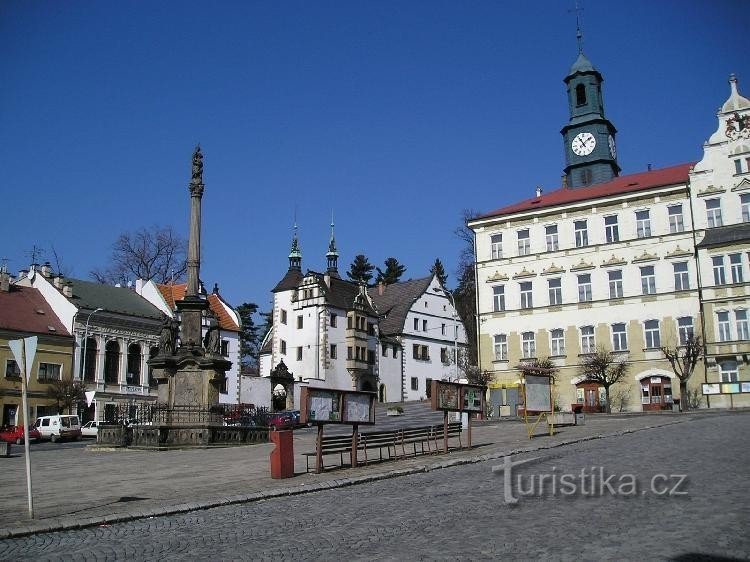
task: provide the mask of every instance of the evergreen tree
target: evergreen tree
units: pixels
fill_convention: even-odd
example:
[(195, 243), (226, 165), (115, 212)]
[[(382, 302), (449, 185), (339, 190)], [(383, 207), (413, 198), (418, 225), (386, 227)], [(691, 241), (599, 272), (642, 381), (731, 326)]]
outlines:
[(350, 265), (350, 269), (347, 273), (347, 276), (354, 281), (363, 282), (367, 284), (371, 281), (373, 276), (372, 272), (375, 268), (363, 254), (358, 254)]
[(430, 271), (431, 274), (436, 275), (441, 284), (445, 287), (447, 282), (448, 275), (446, 273), (443, 265), (440, 259), (437, 257), (433, 266)]
[(390, 257), (384, 261), (385, 267), (385, 272), (379, 268), (376, 268), (378, 272), (376, 280), (376, 284), (383, 283), (386, 285), (397, 283), (402, 275), (406, 271), (406, 267), (400, 264), (396, 258)]
[(260, 343), (260, 326), (254, 322), (253, 316), (258, 312), (258, 306), (254, 303), (243, 303), (236, 308), (241, 321), (240, 342), (240, 359), (242, 367), (253, 366), (258, 366), (258, 355)]
[(454, 230), (454, 234), (465, 243), (459, 257), (457, 287), (453, 292), (457, 309), (466, 330), (468, 360), (470, 365), (478, 365), (476, 314), (476, 282), (474, 264), (474, 252), (473, 248), (474, 240), (473, 232), (467, 226), (467, 222), (479, 214), (475, 211), (466, 209), (462, 214), (462, 225)]

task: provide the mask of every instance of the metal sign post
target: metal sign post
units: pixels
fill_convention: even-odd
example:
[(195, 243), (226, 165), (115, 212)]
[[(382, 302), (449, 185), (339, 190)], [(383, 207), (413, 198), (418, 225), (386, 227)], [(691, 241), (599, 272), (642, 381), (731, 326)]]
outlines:
[(29, 518), (34, 519), (33, 505), (32, 484), (30, 462), (29, 421), (28, 412), (27, 385), (28, 379), (31, 374), (34, 358), (36, 351), (38, 338), (34, 336), (18, 340), (9, 341), (9, 345), (21, 372), (22, 384), (22, 401), (25, 455), (25, 467), (27, 484), (28, 504)]

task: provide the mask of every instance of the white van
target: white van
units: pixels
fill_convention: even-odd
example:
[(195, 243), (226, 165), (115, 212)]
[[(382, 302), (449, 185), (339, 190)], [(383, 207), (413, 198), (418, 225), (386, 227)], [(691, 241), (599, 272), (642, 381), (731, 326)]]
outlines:
[(37, 419), (34, 427), (38, 430), (42, 439), (50, 439), (53, 443), (59, 439), (69, 439), (78, 440), (81, 436), (81, 429), (79, 417), (75, 415), (53, 415), (51, 416), (43, 416)]

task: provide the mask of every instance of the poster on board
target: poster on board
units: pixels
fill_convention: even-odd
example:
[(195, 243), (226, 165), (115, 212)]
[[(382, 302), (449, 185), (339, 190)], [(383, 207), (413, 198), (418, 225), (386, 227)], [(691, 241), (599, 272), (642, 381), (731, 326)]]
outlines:
[(525, 410), (531, 412), (552, 412), (551, 389), (551, 379), (549, 376), (537, 375), (527, 375), (525, 377)]
[(352, 424), (367, 423), (374, 423), (374, 394), (366, 394), (344, 393), (344, 422)]
[(376, 393), (370, 392), (335, 389), (302, 387), (300, 398), (300, 423), (329, 424), (375, 424), (375, 407)]
[(721, 389), (720, 384), (708, 384), (704, 383), (702, 386), (702, 393), (705, 395), (716, 395), (721, 394)]
[(479, 385), (436, 380), (433, 379), (431, 389), (431, 406), (433, 410), (438, 410), (460, 412), (484, 412), (485, 398), (487, 387)]
[(308, 421), (340, 421), (340, 413), (338, 395), (330, 391), (317, 390), (310, 389), (308, 396)]
[(463, 410), (467, 411), (482, 412), (482, 400), (484, 393), (483, 389), (481, 387), (471, 386), (464, 386), (463, 389), (463, 401), (462, 399)]

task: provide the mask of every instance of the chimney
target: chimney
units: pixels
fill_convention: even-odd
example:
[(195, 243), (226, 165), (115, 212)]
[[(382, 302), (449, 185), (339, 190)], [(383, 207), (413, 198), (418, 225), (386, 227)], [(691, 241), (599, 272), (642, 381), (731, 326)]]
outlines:
[(69, 280), (68, 282), (64, 283), (63, 290), (63, 295), (68, 298), (72, 298), (73, 294), (73, 291), (72, 284)]
[(215, 283), (213, 288), (212, 292), (214, 295), (218, 295), (219, 294), (219, 290), (218, 283)]
[(4, 269), (0, 271), (0, 292), (6, 293), (10, 291), (10, 276)]
[(58, 290), (62, 289), (63, 285), (63, 276), (58, 274), (53, 279), (53, 284)]
[(541, 197), (543, 191), (541, 187), (539, 186), (537, 186), (536, 189), (536, 197), (539, 198)]
[(21, 269), (23, 270), (19, 270), (18, 280), (19, 278), (19, 280), (27, 277), (28, 271), (29, 270)]
[(384, 294), (386, 286), (384, 282), (382, 281), (380, 281), (377, 287), (378, 295), (381, 296)]
[(41, 271), (42, 276), (48, 279), (52, 276), (52, 269), (50, 263), (51, 262), (45, 262), (42, 266), (40, 271)]
[(647, 169), (649, 172), (652, 171), (652, 165), (650, 162), (647, 166)]
[(561, 185), (563, 189), (564, 189), (568, 188), (568, 184), (567, 175), (562, 175), (561, 180)]

